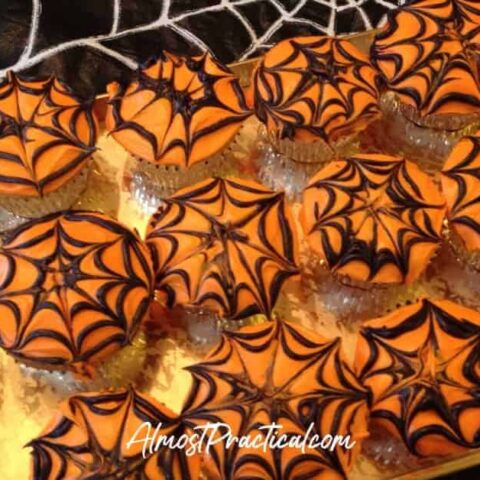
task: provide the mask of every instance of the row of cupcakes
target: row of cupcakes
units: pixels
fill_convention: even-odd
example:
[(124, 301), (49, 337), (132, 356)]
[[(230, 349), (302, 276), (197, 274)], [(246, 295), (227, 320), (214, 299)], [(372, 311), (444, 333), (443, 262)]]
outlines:
[[(414, 165), (400, 158), (376, 154), (360, 154), (346, 159), (334, 161), (314, 176), (305, 192), (306, 212), (302, 218), (308, 237), (315, 238), (313, 247), (330, 268), (357, 280), (379, 283), (402, 283), (416, 279), (437, 246), (443, 219), (443, 201), (431, 180)], [(0, 106), (2, 113), (0, 167), (1, 204), (15, 213), (38, 216), (51, 209), (62, 210), (70, 205), (84, 185), (88, 160), (94, 151), (98, 127), (90, 104), (81, 103), (66, 87), (56, 80), (26, 81), (11, 74), (1, 87)], [(452, 243), (464, 258), (462, 243), (469, 252), (478, 250), (479, 215), (476, 191), (478, 187), (479, 137), (474, 135), (462, 139), (451, 153), (441, 177), (452, 227)], [(217, 64), (208, 54), (195, 61), (191, 60), (176, 72), (172, 65), (173, 59), (156, 62), (149, 71), (161, 78), (169, 72), (180, 82), (184, 81), (200, 95), (198, 72), (209, 71), (206, 82), (213, 93), (223, 87), (240, 106), (241, 91), (237, 81), (230, 73), (223, 76)], [(170, 105), (162, 91), (155, 93), (134, 82), (121, 97), (123, 102), (112, 101), (110, 116), (122, 118), (122, 108), (135, 108), (155, 125), (175, 125), (180, 114), (173, 115), (171, 123), (154, 122), (159, 105)], [(210, 153), (206, 145), (216, 144), (209, 138), (218, 134), (218, 123), (208, 123), (218, 118), (218, 107), (205, 106), (191, 109), (200, 115), (202, 110), (213, 111), (208, 120), (197, 122), (205, 129), (202, 135), (194, 135), (195, 142), (205, 140), (198, 149), (190, 142), (187, 158), (196, 152)], [(139, 138), (157, 138), (153, 133), (140, 130), (136, 122), (123, 120), (112, 131), (119, 141), (131, 139), (137, 146)], [(243, 115), (225, 118), (225, 133), (230, 139), (240, 127)], [(185, 144), (174, 140), (164, 155), (186, 148)], [(417, 262), (410, 258), (411, 251), (421, 259)], [(180, 80), (184, 71), (191, 73), (186, 80)], [(211, 84), (210, 79), (218, 73), (219, 79)], [(151, 161), (155, 158), (152, 150), (147, 158)], [(153, 102), (145, 108), (146, 100)]]
[[(331, 162), (313, 177), (305, 190), (302, 208), (298, 216), (294, 215), (284, 193), (273, 191), (251, 180), (213, 177), (183, 189), (164, 199), (148, 224), (144, 243), (136, 234), (105, 214), (75, 210), (50, 214), (30, 221), (6, 233), (0, 251), (0, 294), (2, 313), (0, 332), (3, 347), (22, 362), (82, 371), (120, 347), (131, 343), (147, 313), (154, 290), (157, 300), (167, 309), (181, 308), (192, 318), (203, 314), (203, 322), (238, 322), (259, 315), (270, 318), (284, 286), (306, 268), (320, 264), (318, 275), (326, 271), (335, 291), (346, 281), (363, 292), (372, 290), (376, 299), (372, 315), (379, 315), (397, 304), (415, 300), (421, 293), (416, 289), (402, 302), (400, 290), (419, 280), (440, 246), (446, 209), (444, 200), (431, 179), (414, 164), (402, 158), (376, 154), (366, 154)], [(456, 218), (459, 227), (456, 234), (469, 246), (477, 232), (463, 213)], [(306, 261), (300, 262), (300, 251), (305, 252)], [(65, 324), (75, 319), (73, 330)], [(456, 195), (456, 205), (465, 197)], [(300, 248), (299, 235), (305, 240)], [(297, 216), (303, 228), (296, 226)], [(325, 278), (318, 278), (318, 283), (326, 282)]]
[[(281, 479), (307, 477), (322, 479), (346, 479), (353, 468), (370, 429), (379, 426), (402, 441), (410, 453), (421, 456), (448, 455), (479, 447), (480, 403), (478, 398), (480, 314), (445, 300), (425, 300), (364, 323), (358, 337), (354, 366), (347, 360), (339, 338), (327, 339), (317, 333), (294, 324), (277, 320), (227, 333), (202, 362), (187, 367), (193, 379), (180, 413), (176, 414), (153, 398), (132, 388), (76, 394), (60, 404), (58, 412), (43, 432), (28, 444), (32, 449), (31, 480), (141, 478), (152, 480), (197, 480), (202, 472), (212, 479), (261, 478)], [(203, 432), (197, 428), (216, 424), (224, 427)], [(249, 443), (237, 441), (243, 436), (250, 436)]]
[[(253, 74), (251, 85), (245, 96), (237, 78), (208, 53), (192, 57), (184, 57), (166, 53), (140, 70), (128, 85), (109, 84), (109, 106), (106, 119), (107, 131), (140, 162), (139, 168), (153, 181), (147, 187), (169, 192), (213, 175), (238, 175), (238, 166), (224, 155), (240, 130), (242, 123), (254, 112), (267, 129), (267, 141), (277, 155), (263, 155), (258, 177), (268, 185), (301, 190), (307, 178), (326, 161), (374, 148), (441, 166), (452, 146), (464, 133), (472, 133), (479, 123), (480, 91), (478, 76), (478, 8), (456, 0), (419, 0), (392, 12), (386, 26), (375, 38), (370, 57), (359, 51), (349, 40), (324, 36), (294, 38), (280, 42), (263, 56)], [(15, 213), (31, 216), (37, 211), (58, 210), (68, 207), (85, 183), (85, 167), (95, 148), (98, 129), (91, 102), (83, 102), (55, 78), (30, 82), (11, 73), (0, 86), (1, 193), (0, 204)]]

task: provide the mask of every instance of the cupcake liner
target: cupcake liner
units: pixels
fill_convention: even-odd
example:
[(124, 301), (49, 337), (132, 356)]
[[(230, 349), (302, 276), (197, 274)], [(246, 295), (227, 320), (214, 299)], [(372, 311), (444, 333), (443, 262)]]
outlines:
[(469, 251), (466, 247), (462, 239), (458, 233), (446, 223), (443, 233), (449, 247), (457, 260), (461, 265), (463, 267), (473, 273), (473, 272), (480, 273), (480, 250)]
[(201, 181), (213, 176), (224, 177), (232, 175), (237, 176), (241, 173), (235, 161), (233, 152), (240, 134), (239, 132), (229, 145), (223, 152), (212, 156), (205, 160), (196, 163), (186, 168), (175, 165), (168, 165), (156, 164), (137, 157), (132, 157), (127, 167), (130, 179), (130, 189), (133, 199), (148, 211), (154, 211), (158, 206), (162, 198), (170, 196), (179, 189)]
[[(119, 208), (119, 187), (116, 178), (116, 171), (109, 166), (98, 154), (95, 154), (88, 171), (88, 177), (85, 188), (73, 205), (67, 208), (86, 210), (91, 210), (105, 213), (116, 219)], [(30, 219), (28, 217), (17, 215), (1, 207), (0, 208), (0, 234), (17, 227)]]
[(183, 325), (190, 341), (197, 345), (212, 345), (218, 342), (223, 332), (228, 331), (233, 331), (246, 326), (262, 323), (268, 319), (263, 315), (253, 315), (247, 318), (238, 320), (234, 320), (222, 318), (217, 312), (202, 307), (190, 306), (175, 307), (175, 314), (177, 321)]
[(402, 104), (392, 92), (383, 95), (380, 102), (383, 118), (370, 126), (368, 130), (378, 149), (396, 155), (401, 154), (412, 160), (416, 160), (427, 172), (436, 172), (441, 168), (452, 148), (462, 136), (470, 134), (477, 130), (480, 123), (480, 115), (449, 115), (421, 117), (412, 107)]
[(357, 323), (363, 320), (380, 316), (396, 308), (418, 300), (428, 294), (429, 288), (424, 276), (410, 284), (378, 284), (353, 280), (345, 276), (337, 275), (329, 271), (323, 263), (317, 259), (310, 258), (305, 266), (304, 280), (322, 303), (325, 309), (343, 322), (350, 323)]
[(97, 364), (79, 366), (77, 370), (48, 369), (29, 362), (21, 361), (17, 362), (23, 375), (29, 378), (49, 384), (57, 393), (68, 394), (81, 390), (92, 390), (122, 387), (129, 383), (133, 383), (138, 375), (142, 372), (147, 355), (147, 338), (143, 332), (139, 332), (134, 338), (131, 343)]
[(286, 139), (280, 139), (272, 135), (267, 134), (267, 138), (268, 142), (276, 152), (283, 155), (293, 162), (303, 164), (307, 163), (322, 164), (326, 163), (336, 157), (348, 156), (358, 150), (358, 135), (348, 136), (340, 139), (336, 142), (329, 144), (320, 138), (315, 142), (305, 142)]
[(55, 212), (69, 209), (79, 198), (86, 188), (88, 180), (90, 166), (92, 162), (90, 161), (81, 171), (65, 184), (53, 192), (46, 194), (42, 197), (10, 196), (0, 195), (0, 208), (18, 217), (33, 218), (37, 218)]
[(298, 199), (311, 176), (330, 161), (337, 157), (348, 157), (359, 150), (359, 141), (358, 136), (346, 137), (331, 145), (320, 139), (316, 142), (310, 143), (285, 139), (280, 139), (268, 134), (262, 125), (258, 133), (259, 154), (257, 159), (258, 169), (257, 175), (260, 181), (272, 189), (285, 191), (289, 198)]

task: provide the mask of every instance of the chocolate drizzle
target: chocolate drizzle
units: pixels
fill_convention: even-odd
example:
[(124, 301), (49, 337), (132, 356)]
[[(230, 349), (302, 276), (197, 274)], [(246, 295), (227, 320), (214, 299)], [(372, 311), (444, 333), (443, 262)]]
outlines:
[(156, 277), (156, 288), (170, 307), (178, 304), (199, 306), (217, 311), (226, 318), (239, 319), (258, 313), (270, 316), (284, 281), (298, 273), (296, 262), (296, 241), (293, 229), (293, 222), (283, 193), (275, 193), (257, 183), (233, 178), (225, 179), (213, 178), (182, 190), (166, 200), (151, 220), (147, 240), (153, 254)]
[(448, 301), (423, 300), (419, 303), (401, 309), (385, 317), (367, 322), (362, 328), (357, 350), (356, 366), (362, 382), (372, 390), (371, 417), (394, 432), (403, 439), (409, 450), (420, 455), (450, 454), (454, 450), (480, 447), (480, 314), (474, 311)]
[(77, 174), (95, 150), (98, 128), (92, 109), (93, 102), (85, 102), (76, 97), (66, 86), (53, 77), (47, 79), (31, 81), (9, 72), (6, 79), (0, 83), (0, 193), (11, 195), (39, 196), (57, 189)]
[(110, 105), (107, 114), (107, 127), (117, 141), (133, 154), (154, 163), (173, 164), (185, 167), (205, 159), (222, 150), (234, 136), (245, 119), (250, 115), (239, 82), (230, 71), (207, 53), (197, 57), (188, 58), (165, 53), (163, 57), (144, 68), (126, 88), (122, 88), (117, 85), (109, 85)]
[(477, 23), (480, 18), (480, 9), (476, 2), (456, 0), (444, 0), (436, 2), (412, 2), (390, 13), (388, 23), (376, 37), (371, 53), (372, 59), (383, 74), (389, 90), (395, 92), (404, 103), (414, 107), (419, 114), (423, 116), (434, 114), (471, 114), (480, 112), (480, 85), (478, 73), (480, 58), (480, 30)]
[[(61, 414), (56, 423), (38, 438), (28, 444), (33, 449), (32, 480), (55, 480), (60, 478), (101, 480), (130, 479), (155, 480), (166, 479), (178, 479), (193, 480), (199, 477), (199, 456), (187, 457), (183, 450), (172, 450), (165, 446), (146, 458), (142, 457), (142, 444), (133, 444), (127, 449), (127, 443), (143, 422), (150, 422), (152, 426), (152, 433), (160, 422), (162, 426), (158, 432), (158, 436), (163, 435), (179, 436), (184, 433), (184, 428), (175, 415), (162, 405), (132, 389), (123, 389), (112, 392), (78, 394), (65, 401), (60, 408)], [(145, 427), (142, 432), (145, 437), (146, 431)]]
[(453, 149), (441, 173), (442, 187), (447, 203), (449, 222), (464, 241), (468, 250), (476, 250), (480, 248), (480, 131), (476, 135), (463, 137)]
[(328, 142), (337, 140), (341, 136), (359, 132), (378, 115), (378, 91), (376, 85), (377, 74), (365, 56), (346, 40), (335, 39), (325, 36), (316, 37), (300, 37), (280, 42), (265, 55), (253, 75), (252, 88), (255, 111), (259, 119), (266, 124), (269, 131), (282, 138), (314, 140), (320, 138)]
[(82, 364), (96, 362), (131, 341), (147, 313), (152, 294), (153, 274), (148, 252), (137, 236), (109, 217), (98, 213), (76, 211), (50, 215), (27, 223), (7, 234), (0, 252), (0, 313), (0, 345), (17, 359), (47, 368), (71, 368), (79, 371)]
[(266, 431), (259, 428), (274, 422), (283, 427), (276, 435), (305, 435), (312, 423), (311, 435), (350, 435), (358, 444), (352, 451), (339, 446), (332, 451), (310, 447), (307, 440), (305, 453), (300, 449), (289, 448), (278, 450), (249, 449), (235, 444), (227, 446), (224, 441), (215, 446), (206, 462), (211, 478), (233, 479), (240, 478), (267, 478), (271, 479), (306, 478), (344, 478), (359, 450), (360, 439), (366, 434), (366, 390), (361, 386), (344, 359), (339, 339), (326, 340), (316, 333), (286, 322), (275, 321), (225, 334), (220, 343), (203, 362), (188, 368), (195, 379), (182, 416), (188, 426), (202, 425), (206, 422), (223, 422), (231, 426), (233, 435), (266, 436)]
[(314, 250), (332, 271), (357, 280), (379, 283), (401, 283), (414, 281), (425, 267), (425, 263), (440, 245), (442, 223), (445, 213), (444, 201), (432, 181), (412, 163), (401, 158), (377, 154), (364, 154), (331, 163), (312, 178), (304, 193), (304, 202), (301, 216), (307, 239)]

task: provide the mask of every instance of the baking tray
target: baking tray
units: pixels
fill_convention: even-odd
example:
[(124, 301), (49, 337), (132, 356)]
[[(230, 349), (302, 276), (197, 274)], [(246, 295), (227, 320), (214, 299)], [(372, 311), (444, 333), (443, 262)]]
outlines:
[[(210, 347), (197, 339), (195, 329), (198, 325), (186, 324), (161, 309), (156, 303), (148, 337), (143, 336), (136, 340), (135, 345), (120, 353), (132, 362), (132, 372), (117, 371), (113, 368), (100, 373), (98, 378), (87, 383), (74, 381), (67, 375), (57, 374), (53, 375), (22, 367), (2, 351), (0, 357), (0, 480), (21, 480), (29, 478), (29, 449), (23, 447), (41, 432), (56, 410), (59, 402), (74, 392), (119, 386), (129, 383), (148, 393), (178, 412), (190, 386), (190, 376), (183, 368), (202, 358)], [(77, 206), (106, 212), (143, 234), (152, 208), (143, 205), (131, 195), (129, 188), (130, 174), (128, 154), (107, 135), (102, 133), (87, 189)], [(362, 454), (349, 476), (349, 480), (384, 480), (388, 479), (411, 480), (430, 479), (480, 464), (480, 451), (473, 451), (452, 457), (419, 459), (408, 453), (400, 442), (380, 432), (372, 432), (371, 436), (364, 444)], [(283, 293), (279, 301), (276, 313), (279, 317), (300, 323), (329, 337), (341, 335), (348, 355), (353, 355), (355, 337), (362, 316), (347, 319), (333, 313), (325, 304), (324, 299), (317, 291), (313, 274), (307, 271), (302, 274), (301, 282)], [(479, 277), (472, 273), (465, 274), (448, 249), (444, 247), (427, 273), (429, 294), (449, 298), (480, 310), (480, 296)], [(254, 154), (255, 137), (259, 126), (254, 118), (246, 122), (235, 154), (248, 162)], [(244, 85), (247, 84), (256, 59), (232, 65)], [(367, 50), (372, 38), (372, 32), (350, 37), (363, 51)], [(100, 119), (104, 118), (106, 95), (99, 95), (95, 107)], [(299, 205), (293, 204), (294, 211)]]

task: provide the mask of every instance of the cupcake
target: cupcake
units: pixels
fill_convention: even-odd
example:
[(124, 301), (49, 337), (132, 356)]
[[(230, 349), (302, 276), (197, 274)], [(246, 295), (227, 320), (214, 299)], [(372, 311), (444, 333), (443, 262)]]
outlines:
[[(418, 294), (418, 282), (430, 261), (440, 246), (445, 210), (444, 200), (432, 180), (414, 164), (404, 158), (379, 154), (363, 154), (332, 162), (312, 177), (303, 195), (303, 202), (300, 218), (310, 252), (309, 261), (320, 265), (319, 274), (323, 270), (327, 301), (337, 300), (343, 305), (331, 305), (332, 308), (362, 308), (376, 312), (389, 306), (391, 301), (400, 303), (413, 298)], [(355, 291), (361, 291), (364, 299), (355, 297)]]
[(410, 452), (421, 456), (434, 455), (449, 455), (480, 447), (480, 398), (478, 393), (480, 382), (479, 357), (480, 313), (446, 300), (424, 300), (418, 303), (402, 308), (386, 316), (369, 321), (362, 326), (358, 342), (355, 365), (362, 383), (371, 390), (371, 422), (402, 439)]
[(282, 41), (266, 53), (253, 73), (249, 99), (259, 120), (265, 125), (267, 147), (260, 157), (260, 179), (273, 188), (281, 188), (293, 195), (301, 191), (310, 176), (323, 164), (337, 157), (351, 154), (358, 150), (359, 135), (379, 114), (378, 104), (377, 75), (368, 58), (347, 40), (321, 36), (306, 36)]
[(162, 195), (172, 193), (179, 188), (204, 179), (214, 173), (222, 175), (235, 170), (228, 157), (227, 149), (234, 140), (244, 120), (250, 115), (238, 80), (229, 69), (222, 65), (208, 53), (192, 57), (178, 56), (165, 52), (161, 58), (144, 67), (126, 88), (114, 82), (108, 86), (109, 102), (106, 119), (106, 126), (112, 137), (137, 159), (133, 172), (134, 192), (139, 196), (148, 196), (152, 191)]
[(38, 80), (31, 80), (9, 72), (6, 77), (0, 84), (0, 207), (20, 216), (34, 218), (56, 211), (64, 210), (72, 206), (86, 187), (89, 162), (94, 152), (98, 131), (97, 122), (92, 110), (93, 102), (82, 101), (64, 84), (54, 77)]
[(480, 269), (480, 131), (474, 135), (463, 137), (453, 149), (446, 162), (441, 173), (441, 184), (447, 207), (448, 228), (446, 232), (449, 242), (457, 256), (464, 264), (477, 270)]
[[(211, 351), (204, 361), (188, 368), (194, 379), (193, 385), (182, 414), (186, 424), (192, 428), (221, 423), (229, 427), (209, 435), (216, 444), (204, 447), (204, 463), (208, 478), (213, 480), (254, 479), (295, 479), (306, 478), (343, 480), (352, 467), (359, 452), (363, 438), (367, 436), (367, 390), (361, 385), (344, 358), (339, 339), (326, 340), (317, 333), (286, 322), (275, 321), (247, 327), (223, 335), (221, 342)], [(256, 439), (257, 448), (242, 441), (228, 445), (228, 434), (242, 438)], [(342, 436), (350, 448), (332, 442), (336, 436)]]
[(473, 2), (460, 2), (448, 0), (424, 0), (410, 3), (390, 13), (387, 24), (376, 36), (371, 52), (372, 61), (382, 73), (386, 86), (386, 91), (380, 102), (384, 118), (381, 125), (372, 130), (380, 147), (391, 153), (400, 153), (420, 162), (428, 169), (438, 171), (442, 166), (451, 149), (461, 136), (474, 132), (480, 124), (480, 79), (477, 72), (480, 62), (480, 35), (478, 27), (480, 8)]
[(171, 449), (160, 442), (159, 448), (151, 451), (148, 443), (145, 457), (142, 452), (144, 445), (140, 440), (146, 436), (148, 431), (147, 422), (151, 425), (150, 431), (153, 446), (163, 436), (172, 438), (179, 442), (182, 435), (188, 434), (176, 417), (167, 407), (131, 388), (105, 392), (76, 394), (60, 404), (58, 412), (43, 433), (27, 445), (32, 449), (31, 480), (55, 480), (62, 479), (75, 480), (88, 479), (102, 480), (125, 479), (160, 480), (173, 479), (195, 480), (199, 478), (200, 463), (198, 455), (187, 456), (182, 449)]
[(146, 240), (152, 252), (156, 277), (155, 286), (158, 299), (169, 308), (180, 306), (191, 312), (203, 312), (213, 319), (239, 321), (260, 314), (270, 318), (278, 296), (286, 281), (298, 274), (297, 259), (297, 242), (292, 217), (283, 193), (276, 193), (255, 182), (231, 177), (226, 179), (211, 178), (187, 188), (182, 189), (163, 201), (149, 223)]
[(69, 371), (82, 376), (93, 376), (97, 366), (123, 347), (131, 344), (148, 312), (152, 295), (153, 272), (148, 251), (136, 235), (114, 220), (102, 214), (84, 211), (74, 211), (62, 213), (54, 213), (36, 220), (32, 220), (6, 234), (0, 252), (0, 346), (23, 365), (50, 371), (54, 370)]

